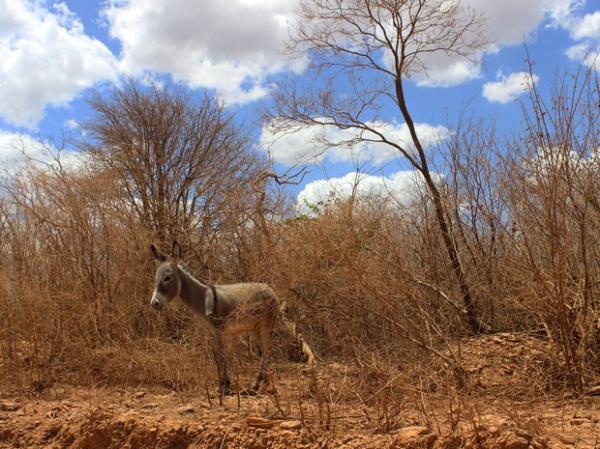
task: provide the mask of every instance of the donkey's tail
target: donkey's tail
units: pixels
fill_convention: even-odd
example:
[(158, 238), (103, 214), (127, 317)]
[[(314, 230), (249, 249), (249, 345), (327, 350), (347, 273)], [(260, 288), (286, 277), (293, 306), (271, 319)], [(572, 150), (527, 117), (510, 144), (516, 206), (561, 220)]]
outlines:
[(318, 359), (310, 345), (306, 341), (303, 336), (298, 330), (295, 321), (290, 318), (288, 313), (286, 301), (280, 301), (281, 319), (282, 322), (285, 327), (286, 331), (290, 333), (298, 343), (300, 347), (302, 352), (306, 358), (306, 363), (311, 366), (313, 366), (317, 363)]

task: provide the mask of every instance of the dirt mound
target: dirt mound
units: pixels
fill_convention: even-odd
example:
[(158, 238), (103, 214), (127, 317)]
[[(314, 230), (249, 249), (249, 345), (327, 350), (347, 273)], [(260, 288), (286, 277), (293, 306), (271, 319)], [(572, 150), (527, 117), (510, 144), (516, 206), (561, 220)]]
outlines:
[(565, 371), (560, 369), (561, 359), (555, 346), (545, 339), (529, 334), (504, 333), (463, 340), (452, 344), (444, 353), (447, 357), (457, 360), (458, 364), (464, 371), (466, 375), (466, 381), (471, 389), (495, 396), (522, 397), (543, 394), (560, 386), (564, 386), (564, 379), (560, 378), (560, 373)]

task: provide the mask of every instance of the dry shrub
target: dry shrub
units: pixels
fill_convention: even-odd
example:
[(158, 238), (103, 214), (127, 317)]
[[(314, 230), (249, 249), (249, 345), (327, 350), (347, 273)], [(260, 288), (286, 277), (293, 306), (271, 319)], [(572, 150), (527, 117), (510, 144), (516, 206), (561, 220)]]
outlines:
[[(174, 237), (182, 241), (190, 270), (206, 282), (261, 281), (272, 284), (303, 335), (325, 361), (336, 360), (351, 368), (353, 379), (342, 396), (327, 387), (327, 397), (349, 397), (380, 410), (377, 424), (388, 431), (397, 424), (404, 394), (441, 393), (468, 386), (473, 359), (483, 355), (464, 351), (460, 338), (470, 334), (460, 290), (446, 256), (429, 194), (417, 195), (411, 204), (359, 198), (338, 201), (313, 215), (285, 215), (286, 193), (248, 148), (240, 150), (253, 169), (242, 169), (232, 160), (209, 157), (219, 146), (191, 154), (173, 138), (168, 160), (159, 158), (159, 140), (135, 148), (140, 136), (127, 136), (128, 151), (122, 152), (106, 122), (100, 120), (87, 164), (75, 171), (53, 163), (44, 167), (32, 163), (21, 175), (8, 179), (0, 203), (0, 370), (7, 381), (39, 389), (52, 382), (99, 384), (159, 385), (180, 389), (202, 388), (214, 375), (205, 335), (190, 312), (176, 303), (159, 315), (148, 307), (155, 268), (146, 248), (153, 241), (166, 247)], [(600, 190), (597, 159), (598, 137), (597, 80), (587, 73), (568, 95), (559, 88), (554, 109), (546, 109), (534, 101), (525, 133), (509, 153), (500, 150), (493, 130), (472, 126), (457, 130), (448, 149), (447, 177), (439, 183), (453, 238), (458, 241), (465, 272), (486, 329), (508, 332), (529, 331), (549, 345), (549, 359), (559, 354), (560, 363), (538, 364), (532, 393), (567, 387), (580, 391), (598, 375), (600, 292), (600, 210), (596, 193)], [(191, 158), (207, 171), (201, 179), (186, 170), (180, 192), (145, 186), (140, 180), (151, 179), (168, 188), (170, 177), (157, 181), (171, 163), (189, 163)], [(240, 372), (246, 372), (251, 352), (234, 340), (234, 356)], [(228, 126), (223, 145), (243, 143)], [(144, 173), (144, 164), (130, 164), (146, 152), (153, 165)], [(192, 192), (198, 202), (193, 210), (180, 196)], [(150, 128), (163, 124), (153, 108), (151, 113)], [(278, 333), (278, 347), (289, 349), (285, 337)], [(204, 102), (210, 117), (223, 113)], [(581, 98), (570, 110), (564, 98)], [(228, 173), (230, 182), (213, 183)], [(175, 105), (192, 106), (176, 97)], [(173, 100), (159, 95), (159, 104)], [(170, 123), (178, 122), (177, 107)], [(153, 103), (154, 92), (143, 100)], [(136, 199), (144, 194), (148, 205)]]
[(588, 69), (556, 80), (551, 105), (545, 105), (535, 88), (531, 92), (531, 108), (524, 114), (527, 126), (525, 139), (512, 147), (514, 156), (507, 161), (513, 174), (508, 189), (514, 223), (514, 232), (510, 257), (512, 276), (520, 288), (523, 307), (529, 310), (551, 341), (556, 343), (564, 368), (565, 380), (580, 392), (595, 372), (600, 352), (600, 304), (597, 299), (600, 294), (600, 241), (598, 231), (600, 224), (600, 209), (597, 196), (600, 186), (599, 154), (600, 142), (600, 92), (597, 73)]

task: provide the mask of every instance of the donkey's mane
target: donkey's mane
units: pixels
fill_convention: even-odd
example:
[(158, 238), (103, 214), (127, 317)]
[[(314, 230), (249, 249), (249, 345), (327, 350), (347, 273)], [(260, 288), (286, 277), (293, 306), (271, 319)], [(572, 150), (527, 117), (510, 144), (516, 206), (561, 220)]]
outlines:
[(184, 273), (190, 276), (194, 276), (193, 275), (190, 270), (188, 265), (184, 262), (178, 262), (177, 265), (177, 267), (181, 269)]
[(197, 278), (190, 270), (188, 265), (184, 262), (178, 262), (177, 267), (187, 276), (197, 283), (204, 285), (204, 283)]

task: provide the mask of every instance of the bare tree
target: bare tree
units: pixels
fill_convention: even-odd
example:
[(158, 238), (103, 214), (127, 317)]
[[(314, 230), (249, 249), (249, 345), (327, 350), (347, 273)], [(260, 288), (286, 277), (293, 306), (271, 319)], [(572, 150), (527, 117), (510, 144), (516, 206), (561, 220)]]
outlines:
[[(351, 146), (363, 143), (387, 144), (405, 158), (422, 176), (430, 193), (443, 243), (462, 297), (470, 330), (477, 334), (488, 327), (481, 322), (459, 255), (459, 249), (451, 234), (450, 221), (441, 193), (430, 168), (430, 159), (419, 136), (405, 93), (405, 81), (413, 75), (427, 73), (429, 58), (433, 55), (472, 58), (485, 43), (482, 37), (482, 17), (475, 12), (461, 6), (459, 1), (435, 0), (303, 0), (300, 5), (297, 25), (290, 35), (288, 48), (291, 53), (310, 57), (309, 73), (315, 76), (310, 87), (293, 78), (281, 84), (276, 96), (276, 104), (269, 116), (271, 125), (276, 132), (287, 132), (299, 126), (313, 125), (344, 130), (347, 138), (332, 140), (324, 133), (320, 142), (325, 149), (336, 146)], [(381, 109), (391, 103), (400, 113), (410, 133), (411, 146), (393, 139), (380, 117)]]
[(207, 231), (219, 223), (219, 210), (226, 206), (228, 194), (248, 190), (247, 185), (260, 165), (250, 150), (246, 134), (221, 107), (215, 99), (207, 95), (197, 98), (183, 88), (163, 88), (153, 85), (148, 88), (130, 81), (119, 87), (114, 87), (109, 96), (96, 95), (89, 101), (96, 114), (85, 126), (86, 133), (80, 146), (90, 154), (97, 168), (114, 172), (121, 188), (126, 205), (138, 218), (142, 226), (153, 231), (160, 240), (171, 238), (179, 233), (198, 229)]

